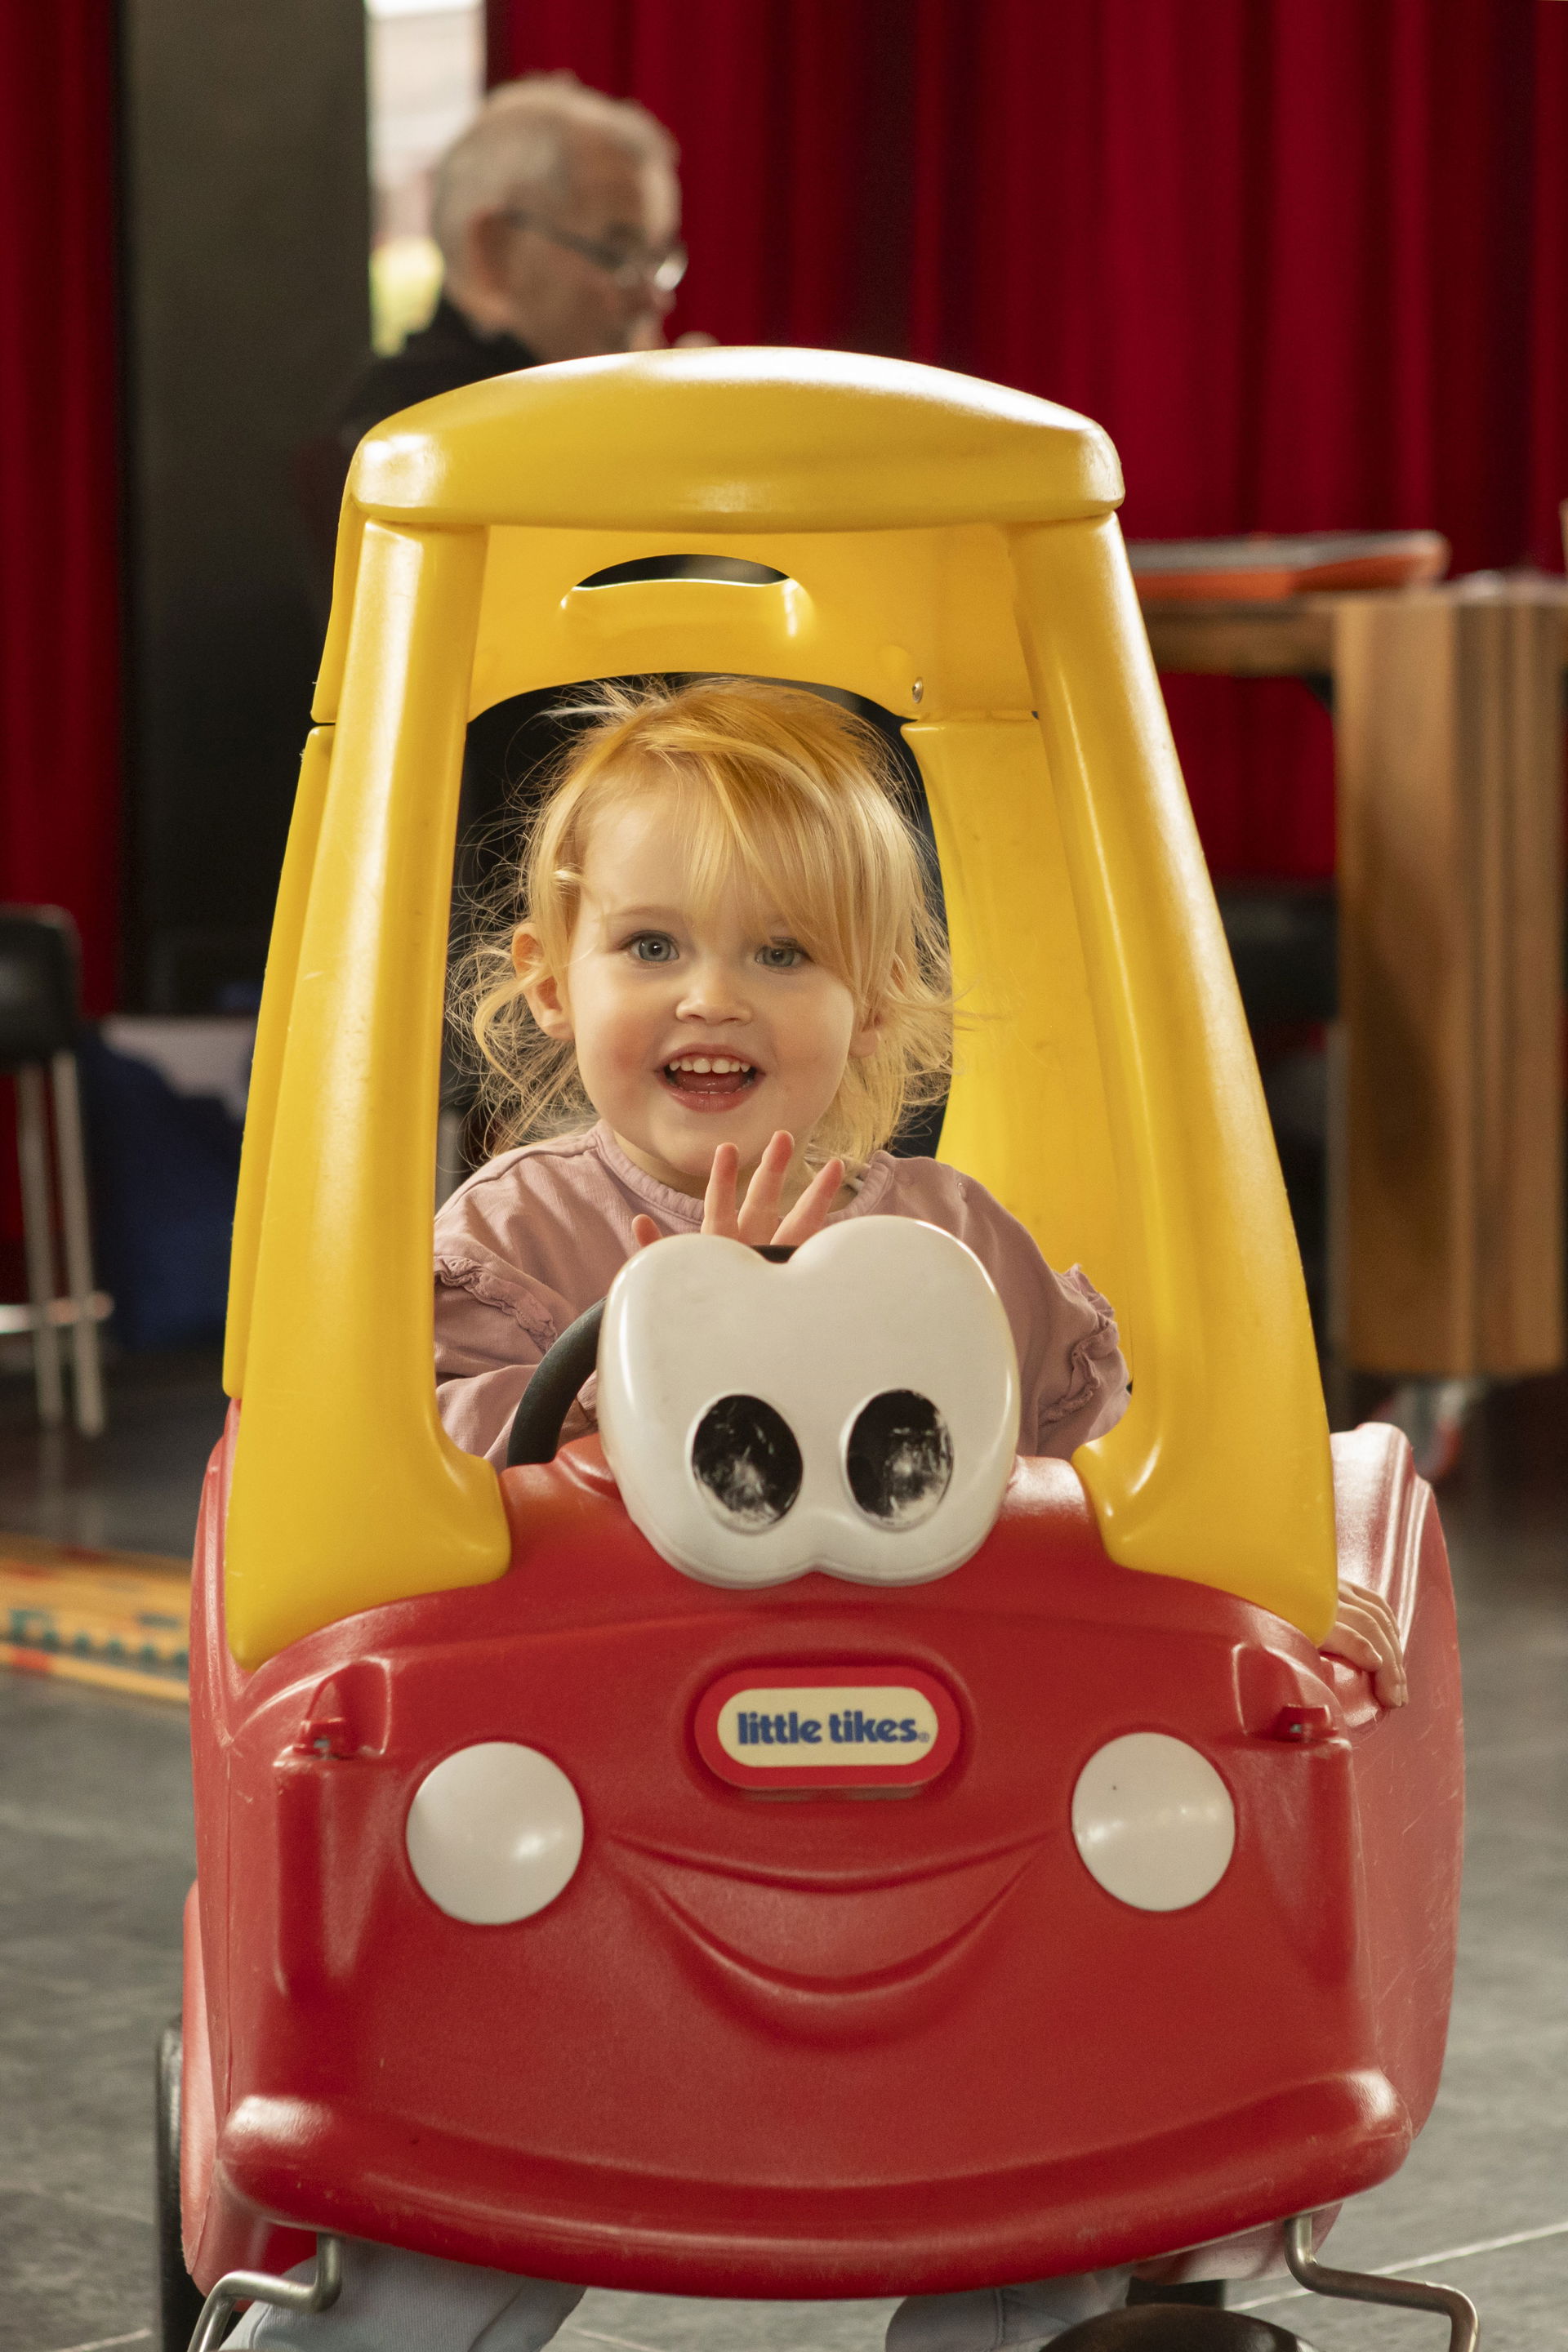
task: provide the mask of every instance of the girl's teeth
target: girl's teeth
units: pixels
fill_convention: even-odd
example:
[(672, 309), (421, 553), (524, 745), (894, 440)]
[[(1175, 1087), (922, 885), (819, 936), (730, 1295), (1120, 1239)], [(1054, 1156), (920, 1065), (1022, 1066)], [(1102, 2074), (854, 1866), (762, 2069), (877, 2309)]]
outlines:
[(751, 1066), (740, 1061), (722, 1057), (691, 1056), (682, 1058), (668, 1066), (673, 1069), (697, 1075), (719, 1074), (722, 1075), (740, 1074)]

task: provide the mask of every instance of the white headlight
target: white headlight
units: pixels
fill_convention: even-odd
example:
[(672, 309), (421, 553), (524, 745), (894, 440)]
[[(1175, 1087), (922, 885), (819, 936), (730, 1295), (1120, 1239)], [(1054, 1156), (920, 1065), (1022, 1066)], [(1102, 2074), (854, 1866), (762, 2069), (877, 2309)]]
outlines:
[(570, 1780), (549, 1758), (523, 1745), (489, 1741), (459, 1750), (431, 1769), (417, 1790), (407, 1817), (405, 1838), (410, 1864), (422, 1888), (447, 1916), (473, 1924), (504, 1924), (524, 1919), (543, 1909), (563, 1892), (576, 1870), (583, 1848), (584, 1822), (580, 1801)]
[(1072, 1798), (1072, 1827), (1079, 1852), (1090, 1874), (1106, 1891), (1128, 1906), (1149, 1911), (1170, 1911), (1197, 1903), (1217, 1885), (1230, 1863), (1236, 1834), (1234, 1802), (1219, 1773), (1197, 1749), (1169, 1735), (1143, 1732), (1117, 1738), (1095, 1752), (1079, 1777)]

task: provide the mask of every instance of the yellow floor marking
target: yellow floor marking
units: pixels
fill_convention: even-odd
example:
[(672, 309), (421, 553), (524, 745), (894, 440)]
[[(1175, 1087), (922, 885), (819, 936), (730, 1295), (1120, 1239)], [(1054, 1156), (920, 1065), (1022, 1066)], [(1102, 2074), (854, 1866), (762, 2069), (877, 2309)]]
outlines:
[(17, 1670), (57, 1675), (106, 1688), (184, 1701), (187, 1698), (189, 1574), (183, 1562), (162, 1555), (112, 1552), (47, 1543), (37, 1538), (0, 1534), (0, 1663)]

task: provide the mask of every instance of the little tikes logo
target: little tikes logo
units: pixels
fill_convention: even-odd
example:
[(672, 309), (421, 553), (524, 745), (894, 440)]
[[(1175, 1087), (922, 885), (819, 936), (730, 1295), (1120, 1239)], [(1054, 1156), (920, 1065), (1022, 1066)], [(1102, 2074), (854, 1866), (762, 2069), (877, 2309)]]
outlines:
[(729, 1675), (708, 1689), (697, 1709), (694, 1728), (699, 1751), (711, 1769), (733, 1785), (757, 1789), (896, 1788), (918, 1785), (942, 1771), (956, 1752), (962, 1726), (955, 1700), (935, 1678), (914, 1667), (870, 1667), (858, 1662), (852, 1668), (776, 1667)]

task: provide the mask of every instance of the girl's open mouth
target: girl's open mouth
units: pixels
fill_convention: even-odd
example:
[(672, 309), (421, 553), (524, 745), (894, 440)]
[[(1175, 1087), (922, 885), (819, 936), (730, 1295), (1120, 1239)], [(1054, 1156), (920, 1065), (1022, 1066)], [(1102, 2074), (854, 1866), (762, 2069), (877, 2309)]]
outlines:
[(660, 1076), (665, 1084), (691, 1108), (720, 1108), (731, 1105), (755, 1084), (761, 1073), (751, 1064), (737, 1057), (717, 1055), (686, 1055), (661, 1066)]

